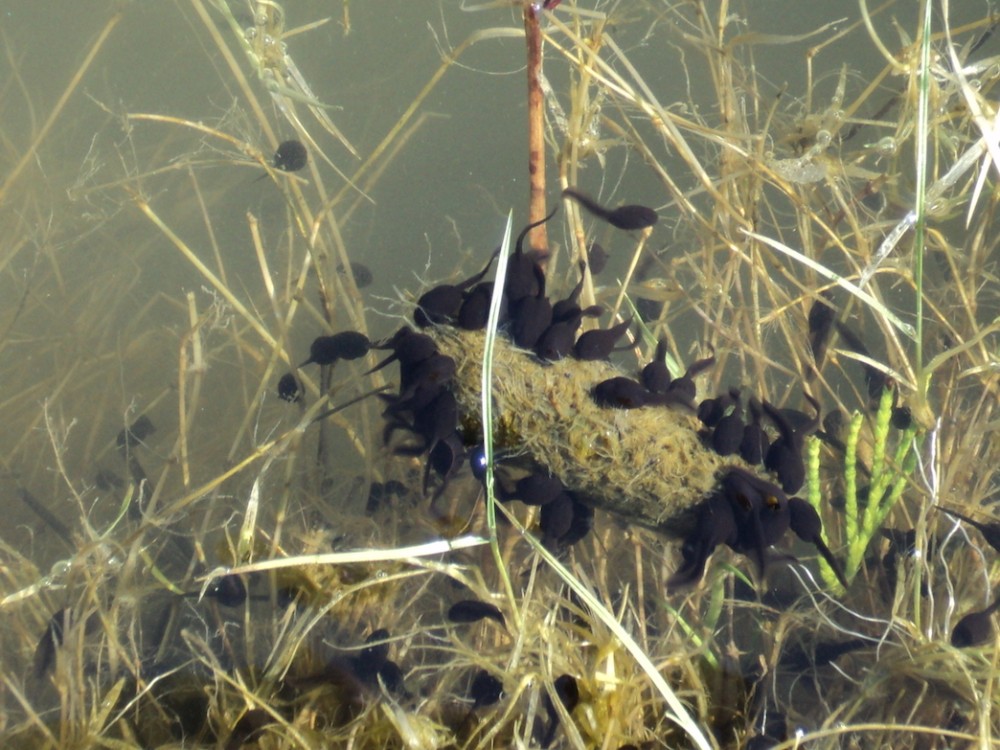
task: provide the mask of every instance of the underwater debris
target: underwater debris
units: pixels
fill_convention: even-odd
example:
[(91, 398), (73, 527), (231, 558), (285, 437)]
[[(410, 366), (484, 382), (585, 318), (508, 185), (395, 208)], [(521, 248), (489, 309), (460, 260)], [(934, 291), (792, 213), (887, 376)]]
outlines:
[(288, 172), (294, 172), (303, 169), (306, 165), (308, 161), (308, 152), (305, 146), (299, 140), (287, 140), (279, 144), (274, 155), (272, 163), (274, 168)]

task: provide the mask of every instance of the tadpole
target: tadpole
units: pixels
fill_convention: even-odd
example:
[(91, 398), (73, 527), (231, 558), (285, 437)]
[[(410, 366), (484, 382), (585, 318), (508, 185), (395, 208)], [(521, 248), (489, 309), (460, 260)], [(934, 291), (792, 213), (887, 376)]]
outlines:
[(634, 319), (630, 317), (620, 323), (608, 329), (598, 329), (587, 331), (580, 335), (574, 345), (573, 353), (576, 360), (593, 361), (606, 359), (614, 349), (619, 338), (625, 334)]
[(301, 170), (306, 166), (308, 159), (308, 152), (305, 146), (297, 140), (292, 139), (280, 143), (273, 157), (273, 166), (277, 169), (288, 172), (293, 172)]
[(502, 613), (496, 606), (480, 600), (462, 600), (452, 605), (448, 610), (447, 617), (453, 623), (472, 623), (484, 619), (489, 619), (493, 620), (503, 627), (505, 626), (505, 619)]
[(955, 511), (939, 506), (939, 510), (955, 518), (965, 522), (979, 530), (986, 542), (997, 551), (1000, 551), (1000, 522), (985, 522), (977, 521), (970, 517)]
[(662, 337), (658, 340), (652, 360), (643, 367), (641, 374), (643, 384), (651, 393), (660, 394), (666, 394), (670, 386), (672, 379), (665, 361), (667, 350), (667, 340)]
[(953, 629), (950, 640), (951, 644), (958, 648), (963, 648), (981, 645), (989, 639), (993, 633), (992, 615), (1000, 606), (1000, 599), (998, 599), (989, 606), (983, 610), (970, 613), (962, 617)]
[(473, 708), (476, 709), (493, 705), (499, 701), (503, 692), (503, 684), (499, 679), (490, 674), (485, 670), (482, 669), (478, 671), (473, 679), (470, 689), (470, 696), (474, 702)]
[(310, 346), (310, 357), (299, 366), (301, 367), (313, 363), (324, 365), (330, 365), (341, 359), (346, 360), (358, 359), (366, 355), (371, 347), (371, 342), (363, 333), (348, 330), (331, 335), (317, 337)]
[(302, 397), (302, 391), (298, 381), (294, 374), (290, 372), (284, 374), (279, 380), (277, 387), (277, 391), (279, 398), (290, 403), (295, 403), (301, 401)]
[(588, 196), (574, 188), (566, 188), (563, 192), (564, 197), (574, 200), (590, 213), (617, 228), (625, 230), (639, 230), (651, 227), (657, 223), (658, 215), (654, 210), (648, 207), (634, 204), (624, 205), (614, 209), (609, 209), (602, 206)]

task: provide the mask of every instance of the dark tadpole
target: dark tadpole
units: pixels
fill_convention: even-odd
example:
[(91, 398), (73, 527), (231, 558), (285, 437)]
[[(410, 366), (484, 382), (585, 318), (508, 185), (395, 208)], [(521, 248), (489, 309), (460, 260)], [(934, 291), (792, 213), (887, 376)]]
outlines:
[(390, 349), (394, 352), (364, 374), (370, 374), (385, 367), (394, 361), (399, 361), (401, 366), (410, 367), (426, 360), (438, 352), (436, 344), (433, 339), (425, 334), (418, 333), (408, 327), (402, 327), (391, 338), (373, 345), (373, 349)]
[(819, 295), (809, 311), (808, 320), (810, 348), (817, 366), (821, 366), (824, 360), (827, 347), (836, 317), (837, 312), (830, 302), (832, 298), (832, 293), (828, 290)]
[(618, 339), (625, 334), (633, 319), (629, 317), (628, 319), (608, 329), (600, 329), (587, 331), (580, 335), (574, 345), (573, 354), (575, 359), (583, 361), (594, 361), (606, 359), (614, 350)]
[(955, 518), (965, 522), (979, 530), (987, 543), (996, 550), (1000, 552), (1000, 522), (982, 522), (960, 513), (940, 506), (937, 506), (939, 510)]
[(701, 504), (698, 510), (695, 527), (684, 541), (682, 548), (683, 563), (667, 581), (667, 588), (671, 590), (697, 582), (703, 575), (706, 563), (716, 547), (725, 544), (735, 544), (739, 536), (732, 506), (728, 498), (720, 494), (715, 494)]
[(372, 632), (366, 639), (366, 646), (361, 651), (354, 662), (355, 672), (360, 679), (374, 685), (377, 681), (377, 675), (389, 660), (389, 644), (390, 632), (384, 628), (379, 628)]
[(822, 539), (822, 522), (818, 513), (812, 505), (806, 501), (797, 497), (793, 497), (788, 499), (788, 508), (790, 516), (789, 525), (792, 531), (802, 540), (815, 546), (834, 572), (841, 584), (846, 589), (850, 587), (840, 564)]
[(764, 466), (777, 475), (784, 490), (789, 493), (799, 491), (805, 480), (805, 466), (802, 453), (805, 437), (816, 431), (820, 424), (821, 412), (819, 402), (807, 393), (803, 395), (816, 411), (815, 416), (797, 429), (792, 426), (785, 414), (767, 401), (763, 401), (763, 409), (779, 430), (780, 435), (770, 446), (764, 460)]
[(593, 528), (594, 520), (594, 512), (593, 508), (579, 501), (572, 493), (569, 493), (572, 501), (572, 514), (569, 529), (560, 536), (557, 541), (560, 546), (565, 547), (572, 546), (586, 537)]
[(415, 323), (422, 328), (437, 324), (450, 324), (454, 322), (465, 299), (465, 291), (478, 283), (487, 274), (492, 263), (499, 253), (499, 250), (493, 252), (484, 268), (472, 276), (457, 284), (446, 284), (438, 285), (422, 295), (417, 301), (417, 305), (413, 315)]
[(330, 365), (339, 360), (351, 360), (358, 359), (366, 355), (372, 346), (370, 340), (362, 333), (348, 330), (331, 335), (317, 337), (310, 346), (310, 357), (299, 366), (301, 367), (313, 363), (324, 365)]
[[(563, 674), (556, 678), (553, 684), (555, 694), (568, 713), (572, 713), (579, 701), (580, 696), (577, 681), (571, 675)], [(543, 703), (549, 719), (549, 726), (540, 743), (542, 748), (548, 748), (553, 742), (559, 723), (559, 714), (547, 691), (543, 696)]]
[(644, 366), (641, 375), (642, 381), (647, 390), (653, 393), (662, 395), (667, 393), (672, 380), (670, 373), (665, 360), (667, 352), (667, 340), (661, 337), (658, 341), (652, 360)]
[(537, 294), (523, 297), (510, 306), (510, 315), (511, 321), (509, 333), (517, 346), (527, 349), (532, 349), (553, 322), (553, 306), (545, 294), (545, 277), (540, 267), (536, 263), (534, 267), (537, 283)]
[(524, 297), (537, 296), (538, 292), (538, 276), (537, 263), (532, 255), (523, 251), (523, 242), (529, 232), (534, 228), (543, 224), (552, 218), (558, 209), (558, 204), (549, 214), (542, 219), (526, 226), (518, 236), (515, 245), (515, 251), (508, 257), (505, 287), (504, 292), (511, 306)]
[(550, 549), (559, 544), (563, 537), (570, 532), (573, 524), (574, 512), (574, 500), (568, 493), (564, 492), (551, 501), (541, 506), (539, 517), (539, 527), (543, 535), (543, 541)]
[(573, 188), (566, 188), (563, 192), (563, 196), (573, 200), (595, 216), (609, 223), (614, 227), (625, 230), (639, 230), (651, 227), (658, 222), (658, 215), (653, 209), (640, 205), (624, 205), (614, 209), (608, 209), (602, 206), (588, 196)]
[(608, 252), (598, 243), (594, 242), (587, 248), (587, 260), (592, 275), (597, 275), (606, 267), (608, 259)]
[(253, 742), (262, 736), (265, 729), (268, 725), (276, 723), (276, 721), (269, 712), (263, 709), (250, 709), (236, 723), (232, 729), (225, 745), (225, 750), (237, 750), (247, 743)]
[(974, 647), (985, 643), (993, 634), (994, 630), (992, 620), (992, 615), (1000, 606), (1000, 598), (985, 609), (980, 611), (970, 613), (962, 617), (953, 629), (950, 641), (952, 645), (958, 648)]
[(707, 358), (697, 360), (689, 366), (684, 375), (670, 382), (668, 389), (668, 393), (672, 395), (678, 400), (687, 403), (693, 403), (696, 396), (697, 389), (693, 379), (699, 374), (715, 364), (715, 359), (714, 355)]
[(490, 674), (485, 670), (479, 670), (473, 679), (470, 688), (470, 696), (474, 702), (473, 708), (476, 709), (486, 707), (497, 703), (501, 698), (503, 691), (503, 684), (499, 679)]
[[(459, 328), (472, 331), (484, 329), (487, 325), (490, 305), (492, 300), (493, 282), (480, 282), (465, 295), (457, 316), (457, 323)], [(501, 320), (506, 317), (502, 309), (500, 316)]]
[(248, 596), (246, 587), (239, 575), (229, 574), (218, 579), (215, 583), (206, 593), (214, 598), (222, 605), (228, 607), (237, 607), (242, 605), (246, 601)]
[(135, 444), (143, 442), (156, 431), (156, 427), (146, 415), (141, 415), (130, 425), (118, 433), (116, 441), (117, 447), (121, 450), (131, 449)]
[(57, 648), (62, 644), (64, 634), (70, 620), (71, 612), (68, 608), (62, 608), (54, 613), (49, 620), (45, 631), (35, 649), (33, 660), (33, 673), (36, 679), (40, 679), (54, 666)]
[(740, 456), (751, 465), (761, 464), (770, 446), (770, 440), (761, 423), (763, 415), (762, 407), (756, 398), (751, 396), (748, 404), (751, 416), (750, 424), (745, 425), (739, 449)]
[(448, 482), (458, 469), (460, 469), (465, 458), (465, 449), (460, 436), (456, 432), (439, 439), (430, 450), (425, 467), (423, 482), (423, 493), (427, 494), (430, 484), (430, 478), (432, 469), (436, 473), (442, 482), (437, 494), (443, 492)]
[(728, 456), (738, 453), (743, 437), (745, 426), (741, 417), (739, 401), (735, 401), (732, 411), (719, 420), (712, 433), (712, 447), (721, 456)]
[[(374, 279), (372, 271), (366, 265), (354, 261), (350, 261), (349, 266), (351, 274), (358, 289), (362, 289), (371, 285)], [(339, 273), (344, 274), (345, 268), (342, 263), (337, 269)]]
[(591, 392), (596, 404), (603, 407), (630, 409), (640, 408), (650, 403), (653, 397), (641, 383), (623, 376), (617, 376), (600, 382), (594, 386)]
[(533, 473), (521, 478), (517, 481), (514, 489), (503, 496), (503, 500), (519, 500), (527, 505), (541, 506), (550, 502), (560, 495), (565, 489), (563, 484), (558, 477), (540, 473)]
[(698, 406), (697, 411), (697, 415), (699, 419), (705, 426), (710, 428), (715, 427), (735, 403), (733, 392), (734, 388), (729, 391), (714, 398), (704, 399)]
[(277, 391), (279, 398), (290, 403), (296, 403), (302, 400), (302, 390), (298, 381), (294, 374), (289, 372), (283, 375), (279, 380), (277, 387)]
[(296, 140), (288, 140), (279, 144), (273, 158), (273, 166), (277, 169), (288, 172), (294, 172), (303, 169), (306, 165), (308, 161), (308, 152), (305, 146), (300, 142)]
[(582, 314), (578, 313), (571, 319), (553, 323), (546, 328), (536, 342), (533, 349), (537, 357), (544, 362), (552, 362), (557, 361), (569, 355), (573, 351), (576, 335), (576, 331), (580, 325)]
[(489, 619), (493, 620), (503, 627), (505, 623), (505, 618), (499, 609), (494, 605), (478, 600), (462, 600), (452, 605), (448, 610), (447, 617), (453, 623), (470, 623), (477, 622), (483, 619)]

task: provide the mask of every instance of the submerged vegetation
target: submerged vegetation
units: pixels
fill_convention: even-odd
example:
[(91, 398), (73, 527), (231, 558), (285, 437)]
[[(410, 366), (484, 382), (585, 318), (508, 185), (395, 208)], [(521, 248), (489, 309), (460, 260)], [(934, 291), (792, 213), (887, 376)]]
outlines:
[[(0, 535), (0, 737), (8, 748), (263, 747), (988, 747), (1000, 741), (995, 639), (997, 525), (1000, 292), (992, 218), (997, 201), (1000, 36), (984, 5), (862, 1), (788, 28), (749, 3), (666, 0), (462, 4), (175, 0), (66, 9), (77, 35), (54, 45), (44, 10), (7, 9), (0, 66), (0, 334), (3, 430), (0, 475), (8, 517)], [(700, 460), (698, 482), (662, 499), (677, 519), (714, 484), (723, 452), (773, 471), (766, 482), (742, 467), (723, 476), (766, 507), (793, 493), (797, 540), (715, 533), (695, 554), (635, 510), (637, 466), (601, 467), (592, 520), (573, 538), (547, 502), (594, 467), (595, 424), (642, 425), (604, 455), (633, 456), (658, 445), (661, 401), (715, 407), (671, 417)], [(543, 330), (495, 330), (501, 306), (486, 276), (502, 238), (497, 288), (523, 255), (546, 264), (521, 278), (544, 314), (548, 289), (592, 335), (558, 366), (520, 359), (501, 335), (537, 342)], [(482, 382), (590, 377), (577, 391), (598, 396), (602, 416), (559, 432), (530, 417), (539, 392), (559, 415), (555, 385), (518, 401), (482, 399)], [(421, 382), (457, 380), (450, 412), (460, 445), (423, 410), (416, 442), (406, 418)], [(395, 333), (405, 321), (449, 319), (469, 299), (476, 343), (442, 329), (431, 342)], [(493, 469), (526, 450), (559, 455), (561, 478), (530, 474), (515, 484)], [(752, 437), (805, 456), (802, 478)], [(511, 235), (561, 208), (522, 248)], [(410, 371), (450, 340), (452, 361)], [(627, 420), (608, 405), (648, 412)]]

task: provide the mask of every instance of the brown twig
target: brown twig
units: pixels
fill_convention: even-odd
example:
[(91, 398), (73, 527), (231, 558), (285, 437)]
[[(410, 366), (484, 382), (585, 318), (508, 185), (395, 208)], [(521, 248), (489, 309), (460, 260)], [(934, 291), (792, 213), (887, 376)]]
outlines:
[[(526, 0), (524, 7), (525, 36), (527, 47), (528, 113), (528, 157), (530, 197), (529, 202), (529, 223), (538, 222), (546, 216), (545, 146), (544, 142), (543, 95), (539, 79), (542, 65), (542, 38), (537, 11), (531, 2)], [(528, 237), (529, 246), (543, 263), (548, 255), (547, 234), (544, 222), (531, 231)]]

